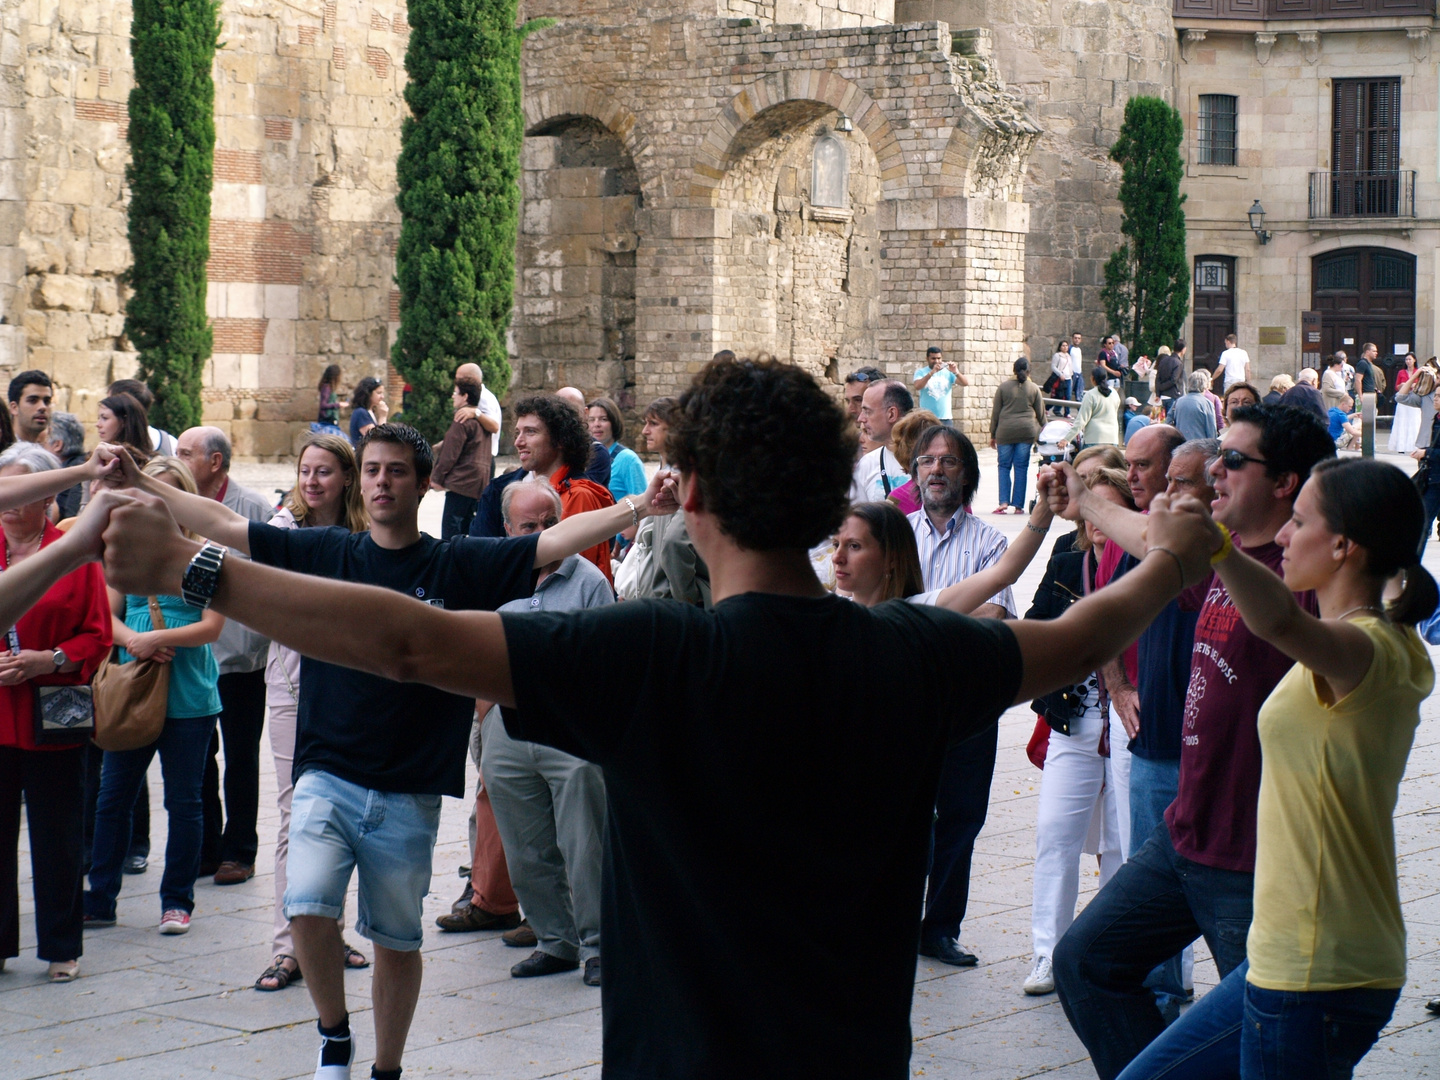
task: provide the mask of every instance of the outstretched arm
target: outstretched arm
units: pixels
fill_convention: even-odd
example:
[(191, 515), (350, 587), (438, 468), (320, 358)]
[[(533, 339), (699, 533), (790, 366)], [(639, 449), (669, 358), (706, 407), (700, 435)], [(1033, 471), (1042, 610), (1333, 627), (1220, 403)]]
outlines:
[(1338, 701), (1360, 685), (1373, 661), (1374, 645), (1367, 633), (1345, 620), (1316, 618), (1301, 607), (1284, 581), (1267, 567), (1241, 551), (1234, 550), (1216, 565), (1216, 570), (1249, 630), (1328, 682), (1333, 700)]
[(1174, 511), (1163, 494), (1154, 500), (1146, 527), (1150, 550), (1128, 574), (1075, 604), (1058, 619), (1042, 622), (1020, 621), (1009, 624), (1019, 644), (1023, 659), (1023, 675), (1017, 705), (1083, 679), (1132, 643), (1182, 587), (1198, 581), (1208, 568), (1211, 553), (1218, 545), (1218, 538), (1197, 508), (1186, 504)]
[(103, 475), (111, 468), (108, 455), (103, 455), (99, 448), (82, 464), (64, 468), (4, 477), (0, 477), (0, 511), (40, 501), (57, 494), (79, 483), (87, 484)]
[(108, 483), (117, 488), (131, 488), (160, 497), (166, 502), (179, 525), (202, 536), (249, 555), (249, 520), (216, 500), (185, 492), (144, 474), (124, 448), (103, 448), (116, 463), (106, 477)]
[[(226, 559), (211, 609), (313, 659), (373, 672), (395, 681), (424, 683), (461, 695), (513, 705), (507, 647), (498, 614), (444, 611), (390, 590), (297, 574), (239, 559)], [(133, 595), (178, 594), (184, 571), (200, 545), (181, 536), (163, 499), (138, 492), (114, 510), (104, 535), (107, 581), (116, 588)]]
[(664, 469), (654, 477), (644, 493), (629, 497), (636, 507), (634, 515), (627, 503), (621, 501), (612, 506), (577, 514), (542, 532), (537, 543), (535, 567), (541, 567), (594, 547), (635, 524), (635, 515), (641, 520), (651, 516), (661, 516), (673, 513), (678, 509), (673, 480)]
[[(1146, 523), (1146, 516), (1103, 499), (1095, 498), (1073, 468), (1067, 464), (1058, 463), (1039, 470), (1037, 481), (1042, 491), (1048, 491), (1050, 507), (1057, 517), (1078, 522), (1083, 520), (1093, 523), (1110, 539), (1115, 541), (1128, 553), (1138, 558), (1145, 554), (1144, 534)], [(1047, 471), (1053, 475), (1053, 480), (1047, 479)]]
[(942, 589), (935, 604), (963, 614), (971, 613), (993, 596), (1016, 582), (1034, 558), (1042, 543), (1053, 518), (1042, 488), (1024, 531), (1011, 542), (1004, 556), (996, 564), (968, 577), (955, 585)]

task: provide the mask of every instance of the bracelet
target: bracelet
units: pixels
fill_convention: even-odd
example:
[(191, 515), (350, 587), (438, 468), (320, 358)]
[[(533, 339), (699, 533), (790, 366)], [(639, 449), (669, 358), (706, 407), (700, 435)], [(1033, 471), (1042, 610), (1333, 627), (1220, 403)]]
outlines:
[(1175, 562), (1180, 575), (1181, 584), (1181, 588), (1185, 589), (1185, 572), (1183, 563), (1179, 556), (1173, 551), (1165, 547), (1157, 546), (1146, 548), (1146, 556), (1153, 552), (1163, 552), (1171, 557)]
[(632, 527), (638, 527), (640, 517), (636, 506), (632, 499), (628, 496), (623, 496), (622, 500), (632, 513)]
[(1041, 536), (1047, 535), (1048, 531), (1048, 527), (1044, 528), (1037, 526), (1032, 522), (1027, 521), (1026, 526), (1027, 529)]
[(1232, 534), (1228, 528), (1223, 524), (1216, 522), (1216, 526), (1220, 531), (1223, 539), (1221, 547), (1212, 555), (1210, 561), (1212, 566), (1216, 565), (1231, 555), (1234, 549)]

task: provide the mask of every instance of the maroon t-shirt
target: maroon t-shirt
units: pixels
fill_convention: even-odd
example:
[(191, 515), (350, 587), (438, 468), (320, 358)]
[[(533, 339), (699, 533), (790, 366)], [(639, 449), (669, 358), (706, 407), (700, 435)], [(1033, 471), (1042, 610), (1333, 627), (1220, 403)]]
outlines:
[[(1260, 707), (1295, 661), (1250, 632), (1219, 578), (1213, 574), (1180, 596), (1181, 609), (1200, 612), (1195, 632), (1190, 678), (1183, 716), (1180, 777), (1177, 797), (1164, 814), (1176, 852), (1193, 862), (1226, 870), (1254, 873), (1256, 851), (1256, 820), (1261, 771), (1261, 750), (1256, 723)], [(1283, 549), (1271, 542), (1246, 553), (1280, 574)], [(1313, 592), (1295, 594), (1300, 605), (1311, 613), (1319, 612)]]

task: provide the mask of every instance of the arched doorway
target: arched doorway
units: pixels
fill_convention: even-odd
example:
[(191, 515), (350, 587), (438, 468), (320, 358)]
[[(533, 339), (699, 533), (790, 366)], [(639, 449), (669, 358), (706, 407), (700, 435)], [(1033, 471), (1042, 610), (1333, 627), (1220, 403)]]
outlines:
[(1345, 248), (1312, 258), (1312, 309), (1322, 314), (1322, 352), (1327, 356), (1342, 348), (1351, 357), (1357, 356), (1365, 342), (1374, 342), (1386, 371), (1387, 389), (1381, 396), (1385, 413), (1393, 410), (1394, 373), (1402, 358), (1395, 355), (1395, 348), (1413, 349), (1415, 340), (1415, 256), (1385, 248)]

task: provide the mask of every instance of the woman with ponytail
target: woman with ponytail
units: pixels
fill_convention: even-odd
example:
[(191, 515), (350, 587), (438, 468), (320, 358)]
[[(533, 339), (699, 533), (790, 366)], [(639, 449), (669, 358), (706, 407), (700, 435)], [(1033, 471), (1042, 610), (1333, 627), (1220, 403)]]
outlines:
[(1102, 368), (1096, 367), (1091, 373), (1092, 388), (1085, 393), (1074, 428), (1065, 441), (1069, 441), (1078, 434), (1084, 446), (1106, 444), (1121, 445), (1120, 415), (1122, 399), (1118, 393), (1110, 387), (1106, 373)]
[[(1264, 703), (1257, 722), (1264, 757), (1258, 809), (1254, 911), (1245, 961), (1129, 1065), (1119, 1080), (1180, 1075), (1225, 1075), (1276, 1080), (1349, 1077), (1390, 1019), (1406, 975), (1405, 931), (1398, 894), (1393, 815), (1423, 701), (1434, 687), (1434, 670), (1414, 624), (1435, 611), (1440, 593), (1417, 556), (1425, 516), (1420, 497), (1404, 472), (1374, 459), (1342, 459), (1317, 464), (1294, 504), (1293, 516), (1275, 538), (1284, 550), (1283, 579), (1232, 546), (1228, 534), (1216, 525), (1216, 570), (1250, 630), (1297, 661)], [(1318, 619), (1299, 608), (1293, 593), (1314, 589), (1321, 613)], [(1401, 591), (1387, 606), (1383, 593), (1398, 577)]]

